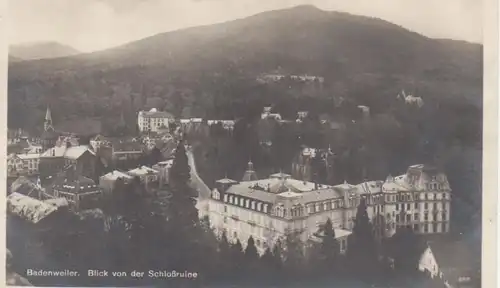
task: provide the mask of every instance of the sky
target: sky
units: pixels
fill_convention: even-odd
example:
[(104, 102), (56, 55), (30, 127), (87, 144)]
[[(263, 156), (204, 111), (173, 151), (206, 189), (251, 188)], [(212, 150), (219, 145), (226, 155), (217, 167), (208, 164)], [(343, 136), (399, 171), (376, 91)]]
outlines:
[(432, 38), (445, 38), (482, 43), (482, 0), (268, 0), (8, 0), (8, 24), (9, 40), (11, 44), (17, 44), (42, 41), (55, 41), (72, 47), (83, 52), (101, 50), (151, 36), (160, 33), (193, 26), (212, 24), (247, 17), (264, 11), (282, 9), (304, 4), (311, 4), (321, 9), (338, 11), (381, 18)]

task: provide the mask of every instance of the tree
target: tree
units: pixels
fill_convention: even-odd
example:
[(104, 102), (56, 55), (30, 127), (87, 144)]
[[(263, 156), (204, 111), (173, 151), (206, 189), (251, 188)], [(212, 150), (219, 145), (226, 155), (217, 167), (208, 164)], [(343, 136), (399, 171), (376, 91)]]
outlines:
[(242, 270), (243, 266), (244, 254), (242, 246), (240, 241), (238, 239), (235, 243), (230, 246), (230, 260), (232, 264), (232, 269), (230, 270), (231, 276), (236, 278), (234, 279), (239, 279), (244, 275)]
[(300, 278), (303, 272), (304, 256), (304, 247), (299, 237), (300, 232), (292, 231), (287, 231), (285, 234), (285, 243), (283, 256), (284, 262), (283, 261), (285, 271), (289, 275), (294, 275), (289, 279), (296, 278)]
[(372, 278), (374, 275), (374, 270), (377, 266), (378, 257), (376, 248), (376, 244), (372, 227), (368, 217), (366, 204), (364, 199), (361, 199), (360, 203), (358, 206), (352, 234), (348, 237), (348, 246), (347, 255), (350, 265), (351, 271), (359, 275), (359, 277), (367, 280)]
[(394, 260), (394, 266), (398, 273), (406, 275), (414, 275), (417, 270), (419, 258), (424, 249), (411, 227), (407, 226), (398, 228), (396, 232), (388, 241), (388, 249), (390, 254)]
[(252, 236), (251, 235), (248, 239), (246, 248), (244, 252), (244, 267), (246, 274), (246, 276), (250, 276), (249, 280), (250, 279), (255, 278), (252, 274), (256, 274), (255, 273), (258, 268), (258, 263), (259, 255), (256, 248), (254, 240)]
[(198, 216), (198, 212), (195, 206), (196, 202), (196, 195), (194, 190), (190, 186), (190, 169), (183, 141), (179, 141), (174, 157), (175, 157), (170, 171), (170, 194), (166, 206), (168, 225), (170, 236), (168, 243), (170, 252), (169, 259), (171, 259), (172, 268), (179, 269), (195, 269), (198, 262), (196, 257), (200, 254), (199, 247), (200, 225)]
[(331, 271), (336, 265), (337, 258), (339, 254), (340, 250), (339, 244), (335, 237), (335, 231), (333, 227), (332, 222), (330, 218), (328, 218), (325, 224), (321, 228), (322, 236), (321, 234), (320, 255), (321, 255), (320, 262), (322, 266), (327, 270), (325, 271)]

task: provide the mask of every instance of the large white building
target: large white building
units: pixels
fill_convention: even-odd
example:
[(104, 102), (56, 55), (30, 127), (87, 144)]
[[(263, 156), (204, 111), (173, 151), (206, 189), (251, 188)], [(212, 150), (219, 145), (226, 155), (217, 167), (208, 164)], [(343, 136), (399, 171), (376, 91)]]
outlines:
[(140, 111), (138, 114), (138, 127), (141, 132), (157, 132), (162, 129), (169, 128), (169, 124), (174, 121), (173, 115), (167, 112), (158, 111), (154, 108), (149, 111)]
[[(362, 198), (366, 200), (368, 214), (374, 225), (376, 234), (380, 237), (387, 237), (393, 235), (397, 227), (411, 225), (416, 233), (424, 234), (445, 233), (449, 231), (450, 200), (450, 188), (446, 176), (435, 169), (422, 165), (409, 166), (406, 174), (396, 177), (388, 176), (385, 181), (370, 181), (355, 185), (346, 183), (335, 186), (331, 186), (293, 179), (289, 175), (282, 173), (275, 174), (266, 179), (258, 179), (247, 175), (254, 172), (251, 162), (242, 182), (226, 178), (218, 181), (209, 201), (209, 215), (212, 226), (219, 232), (225, 231), (229, 239), (234, 241), (238, 238), (244, 246), (250, 235), (254, 238), (260, 252), (271, 246), (280, 237), (284, 236), (286, 230), (299, 232), (303, 241), (310, 240), (318, 230), (319, 226), (323, 224), (330, 218), (338, 235), (349, 235), (345, 232), (352, 230), (357, 208)], [(344, 239), (341, 239), (341, 245), (345, 246)]]

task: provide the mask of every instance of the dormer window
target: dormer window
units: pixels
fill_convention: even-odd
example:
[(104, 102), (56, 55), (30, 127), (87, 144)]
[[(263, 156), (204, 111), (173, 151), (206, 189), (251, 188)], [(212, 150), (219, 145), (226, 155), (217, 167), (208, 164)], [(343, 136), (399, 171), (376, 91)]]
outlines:
[(233, 195), (229, 196), (229, 203), (233, 204), (233, 196), (231, 196)]
[(264, 207), (264, 213), (267, 213), (268, 211), (268, 204), (265, 204)]
[(261, 211), (262, 209), (262, 203), (257, 203), (257, 211)]
[(255, 210), (255, 201), (252, 201), (251, 204), (251, 209), (254, 210)]

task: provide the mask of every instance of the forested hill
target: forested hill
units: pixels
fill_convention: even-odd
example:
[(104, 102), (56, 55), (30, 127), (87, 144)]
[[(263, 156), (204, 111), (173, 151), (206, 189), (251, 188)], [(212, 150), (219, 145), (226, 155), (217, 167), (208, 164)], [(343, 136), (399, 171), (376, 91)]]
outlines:
[(34, 43), (29, 43), (14, 45), (10, 45), (9, 50), (9, 54), (10, 56), (19, 60), (25, 60), (48, 59), (62, 57), (73, 56), (79, 54), (80, 52), (73, 48), (63, 44), (56, 42), (36, 42)]
[[(287, 90), (270, 91), (268, 85), (257, 85), (254, 78), (263, 73), (306, 74), (324, 77), (325, 83), (321, 90), (304, 90), (298, 97), (313, 97), (321, 99), (336, 97), (366, 99), (375, 103), (380, 99), (393, 99), (402, 88), (427, 100), (435, 99), (475, 105), (479, 109), (482, 103), (482, 46), (459, 41), (431, 39), (382, 20), (336, 12), (326, 12), (311, 6), (299, 6), (294, 8), (263, 13), (247, 18), (214, 25), (190, 28), (157, 35), (109, 50), (63, 58), (16, 62), (9, 63), (9, 127), (30, 127), (40, 124), (47, 102), (59, 108), (53, 121), (60, 121), (72, 115), (119, 118), (121, 110), (135, 111), (149, 105), (167, 109), (177, 114), (218, 117), (221, 112), (216, 106), (228, 105), (236, 115), (239, 109), (245, 109), (252, 96), (259, 95), (271, 103), (277, 97), (287, 94)], [(246, 102), (240, 106), (227, 103)], [(188, 105), (193, 109), (182, 109)]]

